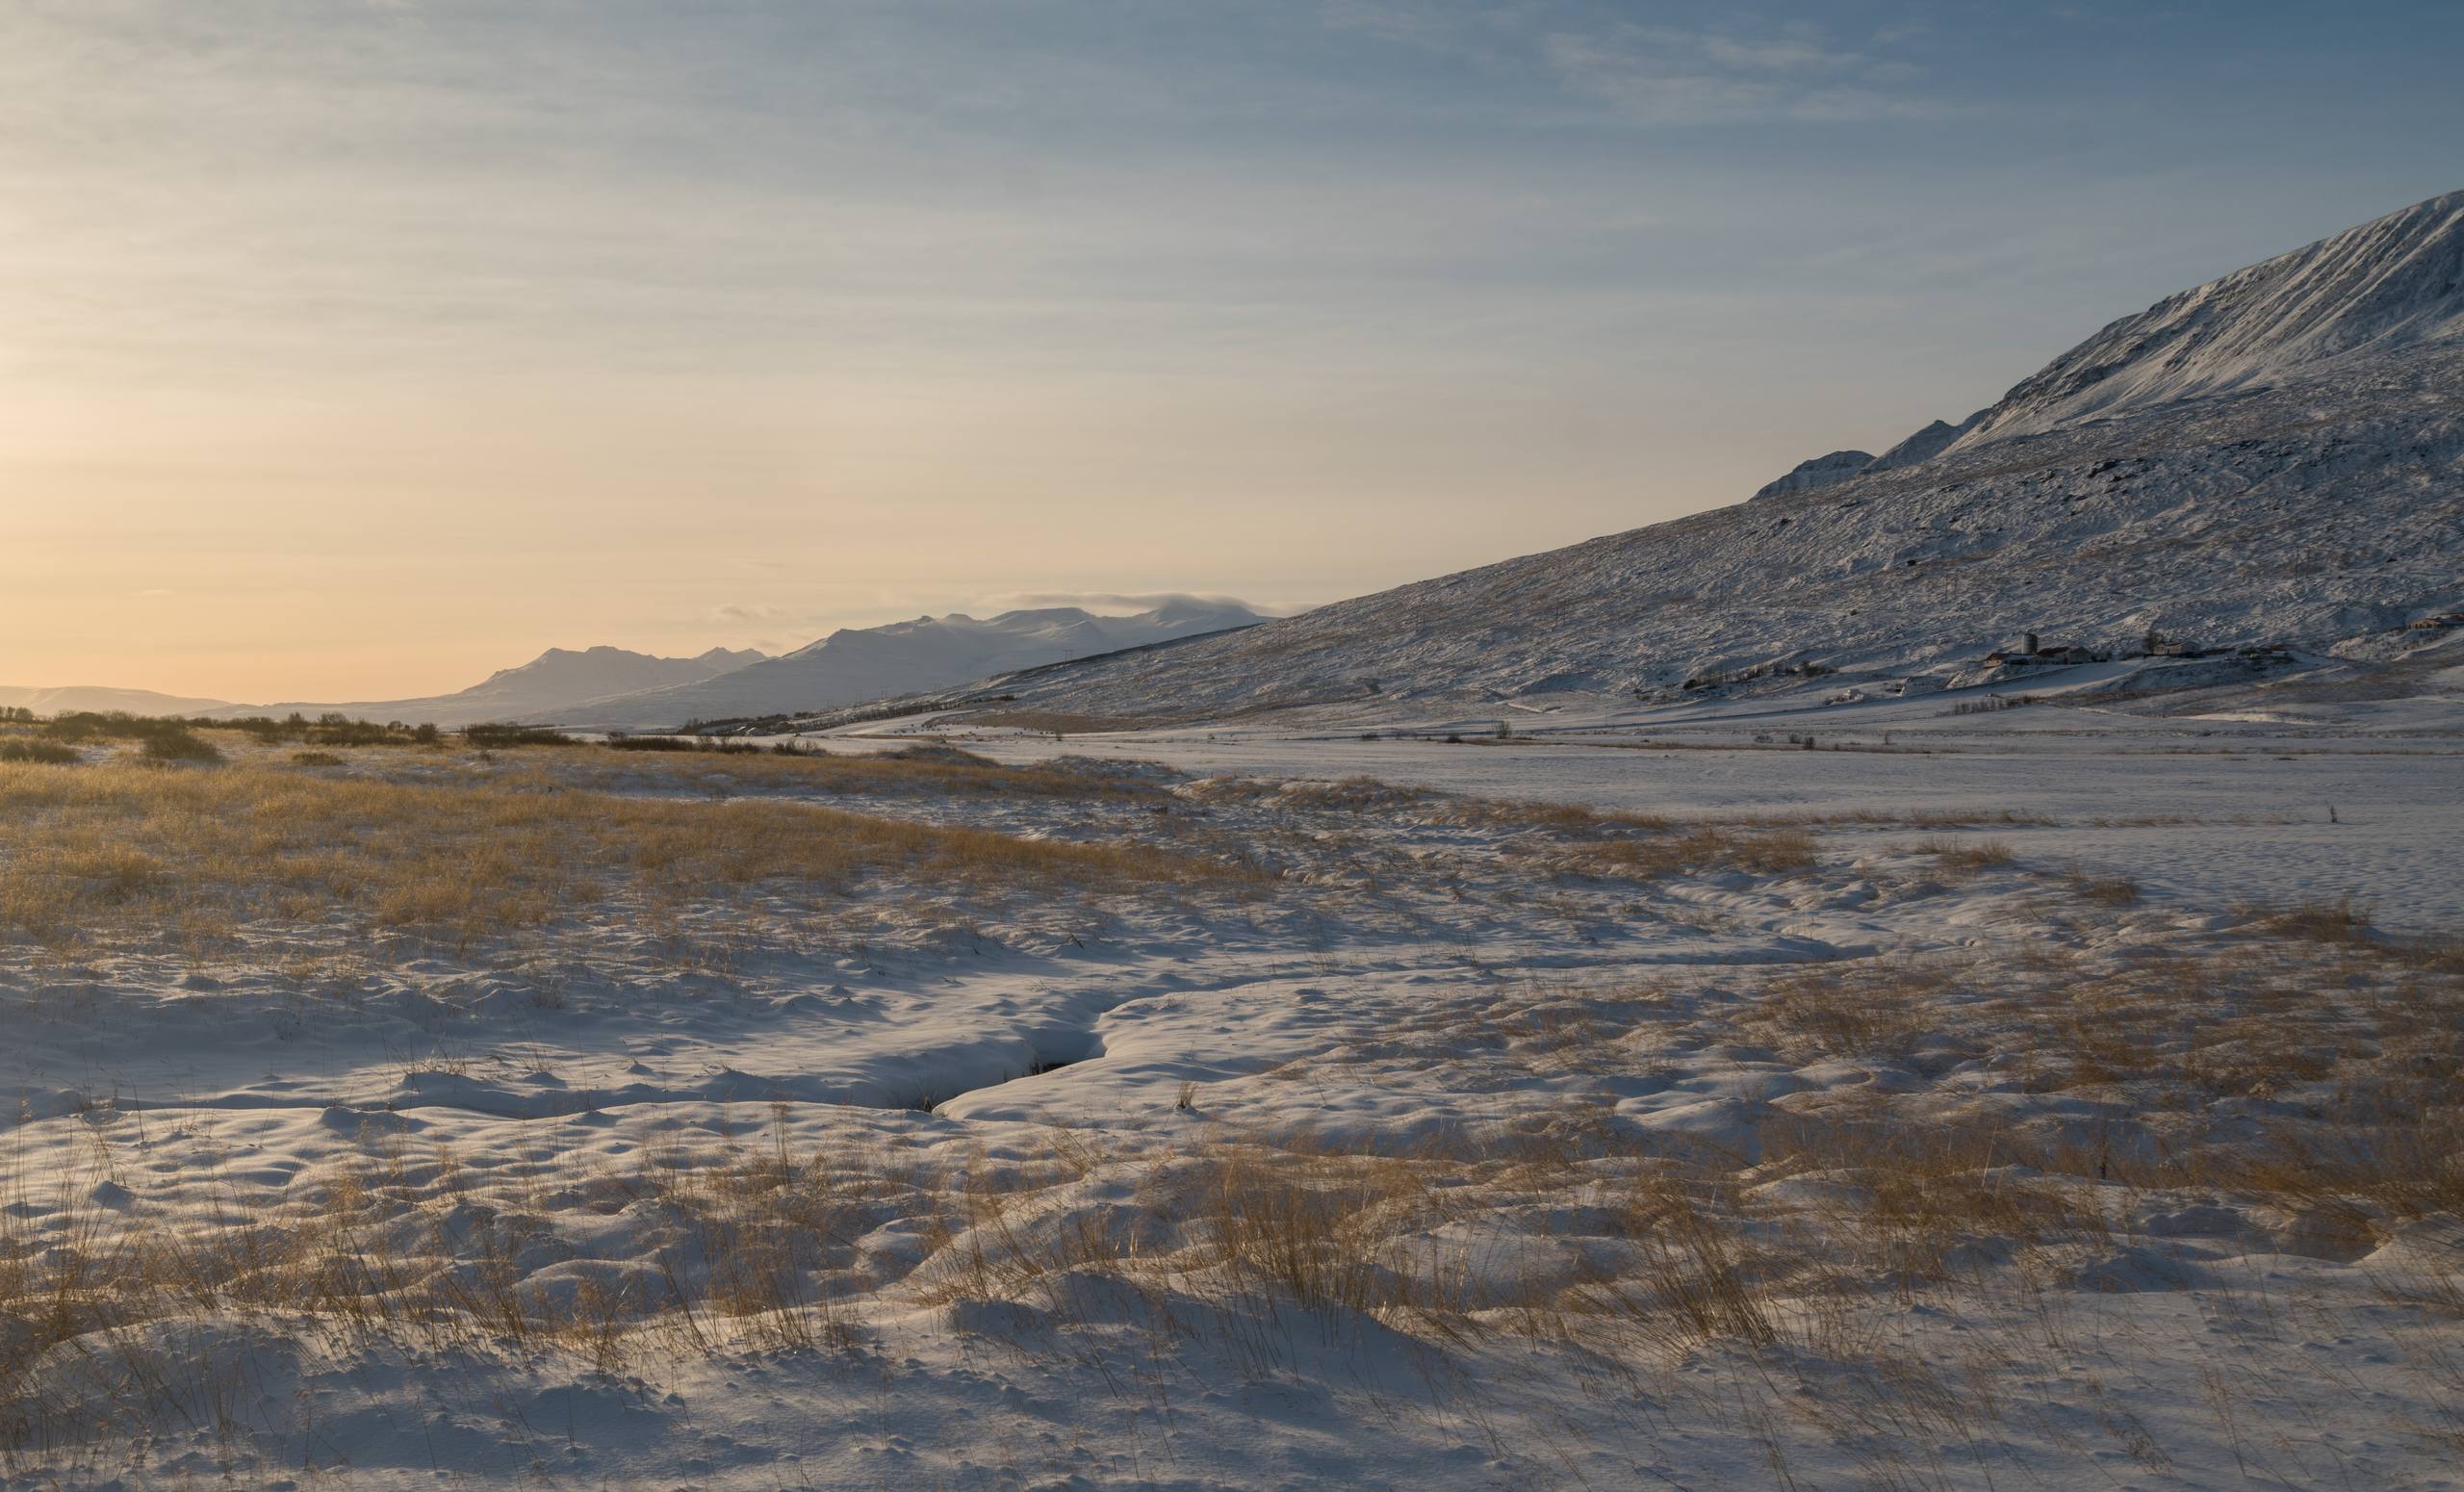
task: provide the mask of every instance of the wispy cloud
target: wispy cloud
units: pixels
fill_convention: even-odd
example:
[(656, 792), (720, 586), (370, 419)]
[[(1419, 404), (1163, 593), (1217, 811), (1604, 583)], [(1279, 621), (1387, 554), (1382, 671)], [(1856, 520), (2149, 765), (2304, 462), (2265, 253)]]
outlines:
[(1238, 606), (1267, 615), (1282, 615), (1303, 608), (1257, 604), (1231, 596), (1170, 592), (1141, 593), (1047, 591), (990, 597), (983, 604), (990, 611), (1072, 606), (1097, 613), (1137, 613), (1174, 604)]
[(1541, 39), (1542, 56), (1566, 88), (1641, 123), (1701, 125), (1768, 120), (1831, 121), (1912, 116), (1929, 111), (1927, 101), (1911, 87), (1920, 71), (1903, 61), (1832, 45), (1818, 33), (1804, 27), (1764, 34), (1619, 24), (1602, 28), (1552, 31)]
[(1480, 50), (1478, 36), (1509, 23), (1509, 17), (1494, 12), (1466, 13), (1442, 6), (1398, 0), (1324, 0), (1321, 13), (1323, 22), (1333, 30), (1358, 34), (1440, 53), (1463, 54)]
[(772, 626), (802, 620), (802, 614), (784, 608), (729, 603), (714, 606), (707, 617), (711, 621), (732, 626)]
[(1813, 27), (1785, 27), (1776, 32), (1696, 30), (1620, 22), (1603, 27), (1569, 27), (1540, 36), (1540, 56), (1569, 90), (1605, 105), (1634, 122), (1688, 126), (1762, 121), (1846, 121), (1924, 114), (1930, 104), (1912, 87), (1920, 71), (1904, 61), (1833, 44)]
[(1837, 43), (1814, 21), (1758, 26), (1740, 23), (1693, 27), (1634, 21), (1586, 0), (1516, 0), (1508, 5), (1466, 0), (1321, 0), (1320, 13), (1327, 28), (1424, 52), (1478, 61), (1498, 78), (1517, 68), (1533, 70), (1558, 88), (1640, 124), (1701, 125), (1774, 120), (1823, 121), (1927, 113), (1928, 101), (1911, 87), (1920, 70), (1886, 53), (1922, 39), (1921, 26), (1873, 31), (1862, 48)]

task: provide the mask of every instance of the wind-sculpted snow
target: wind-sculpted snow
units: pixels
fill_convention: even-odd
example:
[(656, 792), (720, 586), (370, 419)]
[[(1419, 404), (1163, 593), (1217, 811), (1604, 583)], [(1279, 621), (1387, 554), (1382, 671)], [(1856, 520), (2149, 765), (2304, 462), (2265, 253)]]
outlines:
[[(1066, 758), (1007, 767), (938, 749), (878, 758), (364, 746), (317, 765), (225, 731), (223, 765), (0, 763), (0, 1487), (468, 1488), (1517, 1488), (2446, 1486), (2454, 1458), (2464, 976), (2451, 940), (2390, 934), (2364, 911), (2423, 883), (2357, 869), (2340, 839), (2417, 844), (2435, 890), (2463, 797), (2452, 751), (2184, 749), (2143, 730), (2082, 756), (2023, 733), (1880, 752), (1593, 752), (1578, 779), (1529, 749), (1287, 741), (1266, 773)], [(1550, 801), (1404, 785), (1360, 772), (1456, 772)], [(919, 848), (826, 876), (827, 836)], [(99, 887), (42, 928), (40, 891), (63, 872)], [(2162, 871), (2181, 855), (2242, 868), (2203, 890)], [(447, 867), (436, 900), (396, 900), (420, 855)], [(1119, 859), (1167, 878), (1011, 873)], [(267, 842), (265, 803), (329, 855)]]

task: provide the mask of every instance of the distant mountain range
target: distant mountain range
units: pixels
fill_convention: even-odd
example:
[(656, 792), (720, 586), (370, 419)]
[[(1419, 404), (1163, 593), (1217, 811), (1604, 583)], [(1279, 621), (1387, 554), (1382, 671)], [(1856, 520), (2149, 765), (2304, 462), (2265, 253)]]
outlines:
[(46, 688), (0, 687), (0, 705), (26, 707), (42, 714), (90, 711), (229, 719), (270, 714), (342, 712), (354, 718), (431, 723), (451, 729), (475, 722), (524, 719), (599, 698), (694, 682), (765, 659), (759, 651), (714, 648), (694, 657), (673, 658), (602, 646), (579, 651), (552, 648), (527, 663), (497, 672), (479, 684), (447, 695), (394, 700), (246, 704), (213, 699), (178, 697), (145, 690), (84, 686)]
[(213, 699), (179, 697), (147, 690), (89, 686), (33, 687), (0, 685), (0, 707), (28, 708), (44, 715), (89, 711), (102, 713), (116, 712), (144, 715), (193, 715), (227, 707), (228, 702)]
[(265, 713), (283, 715), (294, 711), (313, 715), (334, 710), (356, 718), (433, 723), (450, 729), (473, 723), (529, 719), (596, 699), (701, 681), (760, 661), (767, 656), (757, 651), (715, 648), (690, 657), (665, 657), (606, 646), (582, 650), (550, 649), (526, 664), (499, 671), (477, 685), (447, 695), (393, 700), (324, 703), (283, 702), (265, 706), (230, 706), (209, 712), (225, 718)]
[(1823, 679), (1818, 688), (1929, 686), (2027, 632), (2084, 647), (2135, 648), (2151, 632), (2205, 647), (2273, 644), (2336, 654), (2363, 669), (2464, 641), (2448, 620), (2464, 608), (2464, 192), (2442, 196), (2187, 291), (2104, 328), (1964, 422), (1933, 424), (1879, 457), (1844, 450), (1811, 460), (1744, 503), (1355, 599), (1226, 636), (976, 684), (1026, 707), (1125, 720), (1199, 720), (1274, 707), (1372, 719), (1421, 700), (1436, 706), (1629, 704), (1740, 674)]
[(1254, 625), (1267, 617), (1237, 602), (1178, 598), (1135, 616), (1103, 616), (1074, 606), (1013, 611), (984, 620), (957, 614), (837, 631), (783, 656), (716, 648), (692, 657), (663, 657), (604, 646), (582, 650), (550, 649), (526, 664), (502, 670), (471, 688), (445, 695), (395, 700), (243, 704), (112, 688), (0, 688), (0, 702), (48, 714), (80, 709), (233, 718), (266, 714), (339, 712), (356, 718), (432, 723), (450, 729), (477, 722), (516, 721), (604, 730), (661, 730), (699, 720), (777, 714), (938, 689), (984, 676)]
[(837, 631), (786, 655), (696, 682), (634, 693), (534, 715), (575, 728), (654, 730), (691, 722), (799, 712), (950, 687), (985, 676), (1253, 626), (1268, 618), (1237, 602), (1179, 598), (1132, 616), (1100, 616), (1073, 606), (1010, 611), (985, 620), (957, 614)]

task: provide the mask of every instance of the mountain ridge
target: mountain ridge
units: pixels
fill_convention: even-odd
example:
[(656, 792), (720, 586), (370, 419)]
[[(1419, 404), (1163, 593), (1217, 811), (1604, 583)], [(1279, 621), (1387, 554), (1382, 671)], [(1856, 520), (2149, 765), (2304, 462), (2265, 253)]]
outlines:
[[(1933, 425), (1910, 438), (1932, 454), (1668, 522), (1337, 603), (1309, 614), (1155, 655), (1092, 663), (1031, 682), (1012, 706), (1096, 717), (1190, 720), (1303, 705), (1372, 716), (1411, 699), (1473, 704), (1631, 701), (1754, 670), (1805, 668), (1848, 688), (1936, 684), (2029, 631), (2092, 648), (2135, 648), (2152, 633), (2212, 647), (2284, 645), (2369, 652), (2370, 639), (2464, 608), (2464, 290), (2441, 267), (2464, 248), (2463, 193), (2430, 200), (2186, 292), (2103, 328), (1962, 426)], [(2272, 347), (2249, 319), (2289, 298), (2307, 307)], [(2333, 286), (2353, 287), (2349, 318), (2315, 296)], [(2081, 394), (2118, 378), (2086, 406), (2050, 421)], [(2199, 327), (2158, 341), (2129, 326)], [(2136, 344), (2150, 366), (2134, 370), (2118, 352)]]
[(2343, 357), (2464, 334), (2464, 190), (2433, 197), (2166, 297), (2138, 314), (2118, 319), (2017, 385), (1980, 415), (1959, 443), (1970, 446), (2188, 399), (2221, 396), (2302, 371), (2315, 374)]
[(756, 651), (713, 648), (689, 657), (668, 657), (603, 645), (578, 650), (551, 647), (523, 664), (498, 670), (479, 683), (449, 694), (399, 699), (316, 703), (289, 701), (264, 705), (231, 705), (197, 712), (225, 719), (266, 714), (339, 712), (358, 718), (433, 723), (449, 729), (484, 721), (516, 719), (610, 695), (694, 682), (737, 669), (767, 656)]
[(217, 699), (175, 696), (152, 690), (87, 685), (58, 686), (0, 686), (0, 707), (26, 708), (44, 715), (90, 711), (144, 715), (192, 715), (229, 707), (229, 702)]
[(789, 713), (943, 688), (985, 676), (1258, 624), (1268, 618), (1239, 602), (1176, 597), (1131, 616), (1106, 616), (1070, 606), (1017, 609), (981, 620), (960, 612), (941, 617), (925, 616), (865, 629), (844, 628), (776, 658), (695, 683), (592, 701), (552, 712), (552, 723), (585, 729), (659, 730), (694, 722)]

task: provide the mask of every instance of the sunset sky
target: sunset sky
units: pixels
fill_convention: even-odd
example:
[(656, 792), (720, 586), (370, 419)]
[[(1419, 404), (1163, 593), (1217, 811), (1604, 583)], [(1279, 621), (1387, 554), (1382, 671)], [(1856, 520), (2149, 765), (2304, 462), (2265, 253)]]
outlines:
[(2225, 270), (2464, 184), (2464, 8), (2451, 4), (1677, 5), (1447, 0), (650, 3), (646, 0), (8, 0), (0, 5), (0, 684), (132, 686), (239, 700), (378, 698), (451, 690), (551, 646), (791, 648), (835, 626), (1086, 596), (1193, 590), (1286, 607), (1328, 600), (1732, 502), (1806, 456), (1963, 416), (2105, 322)]

